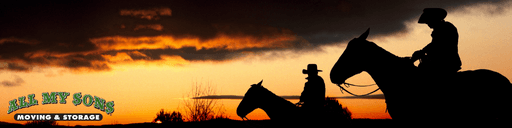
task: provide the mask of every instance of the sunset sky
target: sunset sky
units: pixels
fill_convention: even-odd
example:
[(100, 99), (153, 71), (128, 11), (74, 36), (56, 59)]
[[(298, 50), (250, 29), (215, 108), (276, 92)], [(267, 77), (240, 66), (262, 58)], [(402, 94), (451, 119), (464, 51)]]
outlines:
[[(152, 121), (159, 110), (177, 111), (195, 82), (214, 85), (218, 95), (244, 95), (251, 85), (263, 80), (263, 86), (278, 95), (298, 95), (302, 92), (307, 75), (301, 74), (308, 64), (315, 63), (322, 72), (318, 73), (326, 82), (326, 95), (334, 97), (350, 95), (340, 92), (339, 88), (330, 82), (329, 75), (330, 70), (344, 50), (347, 42), (364, 32), (368, 28), (372, 28), (368, 40), (399, 56), (409, 56), (429, 43), (432, 30), (426, 24), (418, 24), (417, 21), (424, 8), (437, 7), (446, 9), (449, 13), (445, 20), (455, 24), (459, 33), (459, 52), (462, 62), (462, 70), (492, 69), (512, 80), (512, 22), (512, 1), (472, 0), (401, 0), (381, 1), (359, 0), (323, 1), (319, 0), (286, 2), (266, 1), (218, 1), (200, 2), (164, 0), (160, 1), (139, 1), (126, 0), (120, 1), (75, 2), (3, 3), (0, 7), (0, 111), (0, 121), (15, 123), (26, 123), (13, 120), (15, 113), (103, 113), (103, 121), (73, 122), (57, 122), (62, 125), (96, 125), (117, 123), (122, 124), (148, 122)], [(375, 119), (390, 118), (386, 112), (384, 99), (351, 99), (341, 101), (353, 114), (353, 118), (371, 118)], [(73, 94), (78, 92), (100, 97), (106, 100), (115, 102), (115, 111), (112, 115), (84, 105), (75, 106), (71, 103)], [(29, 94), (35, 94), (35, 99), (39, 100), (39, 105), (21, 109), (7, 115), (9, 101)], [(43, 92), (70, 92), (66, 104), (41, 105)], [(222, 100), (228, 116), (233, 119), (238, 119), (235, 110), (240, 100)], [(355, 84), (373, 84), (374, 82), (367, 73), (363, 73), (346, 80)], [(248, 115), (249, 119), (264, 119), (268, 118), (260, 109)], [(373, 90), (377, 87), (361, 88), (352, 87), (348, 89), (360, 95)], [(478, 92), (468, 92), (468, 95), (478, 95)]]

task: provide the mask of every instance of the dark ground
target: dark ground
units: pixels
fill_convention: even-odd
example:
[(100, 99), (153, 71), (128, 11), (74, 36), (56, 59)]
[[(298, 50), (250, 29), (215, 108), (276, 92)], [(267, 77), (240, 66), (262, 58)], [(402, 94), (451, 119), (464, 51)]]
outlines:
[[(275, 128), (273, 127), (282, 128), (305, 127), (311, 128), (311, 125), (318, 126), (326, 126), (326, 127), (334, 125), (341, 125), (345, 126), (359, 124), (356, 126), (361, 127), (378, 125), (383, 125), (388, 124), (394, 122), (391, 120), (380, 120), (360, 119), (356, 119), (347, 121), (343, 121), (327, 123), (312, 123), (300, 124), (304, 121), (280, 122), (269, 120), (256, 120), (244, 121), (225, 119), (220, 120), (214, 120), (199, 122), (189, 122), (160, 124), (150, 123), (144, 123), (124, 124), (112, 125), (90, 126), (54, 126), (57, 127), (132, 127), (130, 126), (139, 127), (162, 127), (185, 128), (203, 128), (207, 127), (232, 128)], [(4, 122), (0, 122), (0, 127), (6, 126), (25, 127), (21, 124), (8, 123)]]
[[(441, 126), (445, 127), (447, 126), (450, 127), (478, 126), (495, 127), (508, 127), (512, 121), (484, 121), (480, 122), (468, 121), (455, 121), (455, 123), (443, 122), (428, 122), (424, 121), (414, 122), (401, 122), (399, 123), (396, 121), (388, 119), (355, 119), (351, 120), (334, 122), (312, 123), (304, 121), (300, 121), (280, 122), (268, 120), (259, 120), (243, 121), (235, 120), (223, 119), (221, 120), (215, 120), (199, 122), (193, 122), (171, 123), (166, 124), (144, 123), (124, 124), (112, 125), (90, 126), (71, 126), (74, 127), (140, 127), (150, 128), (148, 127), (185, 128), (204, 128), (208, 127), (219, 128), (320, 128), (324, 127), (329, 128), (359, 128), (374, 127), (372, 128), (389, 126), (410, 127)], [(25, 127), (25, 125), (2, 122), (0, 120), (0, 127), (8, 126), (19, 127)], [(71, 127), (69, 126), (54, 126), (57, 127)]]

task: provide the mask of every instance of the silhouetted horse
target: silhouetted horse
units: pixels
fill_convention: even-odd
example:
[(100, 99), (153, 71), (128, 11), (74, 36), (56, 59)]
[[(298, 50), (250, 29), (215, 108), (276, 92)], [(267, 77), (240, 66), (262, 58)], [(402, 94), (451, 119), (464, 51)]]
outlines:
[[(262, 86), (262, 81), (257, 84), (253, 84), (247, 92), (237, 108), (237, 115), (243, 119), (247, 119), (246, 115), (258, 108), (264, 110), (271, 120), (276, 120), (279, 122), (285, 123), (288, 128), (291, 122), (293, 125), (304, 125), (304, 123), (313, 123), (317, 126), (320, 122), (325, 125), (329, 122), (334, 122), (345, 121), (351, 119), (351, 113), (338, 102), (335, 98), (331, 98), (327, 97), (324, 103), (324, 108), (316, 111), (312, 110), (306, 111), (287, 100), (283, 98), (276, 95), (267, 89)], [(302, 122), (300, 123), (294, 123), (296, 122)]]
[(352, 76), (365, 71), (371, 76), (384, 94), (389, 114), (393, 119), (412, 120), (428, 120), (441, 119), (445, 120), (456, 119), (492, 119), (510, 117), (512, 113), (510, 107), (510, 96), (509, 92), (512, 86), (509, 80), (502, 75), (496, 72), (484, 69), (458, 72), (454, 78), (446, 78), (440, 81), (426, 81), (419, 73), (411, 60), (396, 56), (380, 47), (374, 43), (366, 40), (369, 30), (357, 38), (355, 38), (349, 42), (345, 50), (331, 70), (330, 76), (331, 82), (338, 85), (344, 84), (345, 80)]
[(242, 118), (246, 118), (246, 115), (258, 108), (260, 108), (266, 112), (269, 117), (273, 120), (293, 120), (297, 119), (298, 111), (298, 107), (294, 104), (288, 101), (283, 98), (278, 96), (271, 92), (267, 89), (262, 86), (262, 81), (257, 84), (253, 84), (249, 90), (246, 93), (244, 97), (237, 108), (237, 115)]

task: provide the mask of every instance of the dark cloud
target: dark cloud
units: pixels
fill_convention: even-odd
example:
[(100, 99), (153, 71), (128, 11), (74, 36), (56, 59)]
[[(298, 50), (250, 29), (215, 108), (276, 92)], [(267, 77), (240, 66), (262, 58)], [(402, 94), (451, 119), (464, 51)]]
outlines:
[(8, 63), (7, 68), (8, 70), (21, 71), (27, 71), (31, 68), (24, 66), (22, 66), (16, 63)]
[(172, 14), (172, 10), (168, 8), (162, 7), (161, 8), (143, 9), (142, 10), (136, 9), (124, 9), (120, 10), (120, 15), (125, 16), (131, 16), (141, 18), (143, 19), (154, 20), (152, 19), (156, 20), (160, 19), (160, 16), (171, 16)]
[(20, 77), (16, 75), (13, 75), (14, 79), (15, 80), (5, 80), (0, 83), (2, 85), (6, 87), (18, 86), (24, 83), (24, 80)]
[(94, 64), (90, 61), (86, 60), (70, 59), (70, 60), (64, 63), (63, 66), (73, 69), (86, 68), (94, 70), (110, 70), (110, 67), (104, 63), (96, 64)]
[[(368, 27), (372, 27), (372, 33), (382, 35), (404, 31), (404, 21), (419, 16), (424, 8), (431, 7), (440, 7), (451, 11), (459, 7), (480, 3), (484, 3), (492, 5), (502, 5), (507, 1), (477, 0), (429, 0), (392, 0), (388, 1), (366, 0), (334, 0), (286, 1), (241, 1), (227, 0), (205, 1), (135, 1), (127, 0), (125, 1), (108, 1), (86, 2), (78, 1), (56, 2), (4, 2), (0, 8), (0, 62), (10, 63), (6, 66), (0, 66), (0, 69), (19, 71), (30, 71), (32, 66), (51, 66), (75, 69), (83, 68), (99, 71), (112, 69), (108, 64), (114, 60), (107, 60), (104, 55), (116, 56), (118, 52), (124, 52), (133, 60), (161, 60), (163, 55), (179, 56), (188, 61), (200, 61), (207, 60), (222, 61), (241, 57), (248, 53), (276, 50), (295, 50), (314, 49), (319, 46), (338, 43), (353, 38)], [(172, 41), (197, 39), (197, 43), (181, 44), (168, 41), (160, 37), (172, 37)], [(230, 42), (224, 38), (236, 38), (236, 42)], [(504, 8), (499, 8), (491, 13), (498, 13)]]

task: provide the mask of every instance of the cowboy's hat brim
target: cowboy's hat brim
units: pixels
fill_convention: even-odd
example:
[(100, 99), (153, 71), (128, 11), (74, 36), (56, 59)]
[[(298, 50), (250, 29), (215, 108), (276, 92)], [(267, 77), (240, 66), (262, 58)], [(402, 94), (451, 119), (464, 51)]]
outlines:
[(322, 70), (309, 70), (303, 69), (302, 73), (303, 71), (303, 74), (308, 74), (310, 72), (322, 72)]

